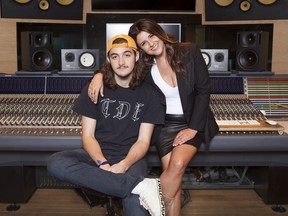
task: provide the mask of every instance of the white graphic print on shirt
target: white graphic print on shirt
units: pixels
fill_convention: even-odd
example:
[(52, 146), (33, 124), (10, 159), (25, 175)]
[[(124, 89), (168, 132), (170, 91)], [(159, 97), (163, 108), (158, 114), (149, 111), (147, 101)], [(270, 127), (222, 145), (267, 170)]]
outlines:
[[(117, 114), (112, 117), (115, 118), (116, 118), (120, 120), (126, 117), (129, 113), (131, 109), (131, 104), (128, 102), (122, 101), (118, 101), (119, 106), (116, 108), (117, 112), (116, 112)], [(104, 99), (103, 99), (99, 102), (102, 104), (101, 109), (101, 111), (105, 118), (109, 117), (111, 115), (109, 112), (109, 108), (111, 103), (115, 103), (117, 101), (115, 100), (111, 100), (110, 98), (106, 98)], [(134, 109), (133, 115), (132, 116), (132, 120), (135, 121), (139, 120), (138, 114), (142, 111), (141, 110), (140, 108), (144, 106), (144, 104), (136, 102)]]

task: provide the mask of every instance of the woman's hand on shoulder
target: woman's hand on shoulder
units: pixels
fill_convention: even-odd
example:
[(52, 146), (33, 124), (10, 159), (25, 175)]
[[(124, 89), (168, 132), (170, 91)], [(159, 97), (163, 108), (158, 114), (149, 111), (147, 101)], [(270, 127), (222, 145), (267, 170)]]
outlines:
[(103, 75), (102, 73), (99, 73), (95, 74), (90, 83), (88, 89), (88, 95), (92, 101), (96, 104), (97, 104), (98, 99), (99, 95), (99, 93), (102, 98), (104, 95), (104, 88), (103, 79)]

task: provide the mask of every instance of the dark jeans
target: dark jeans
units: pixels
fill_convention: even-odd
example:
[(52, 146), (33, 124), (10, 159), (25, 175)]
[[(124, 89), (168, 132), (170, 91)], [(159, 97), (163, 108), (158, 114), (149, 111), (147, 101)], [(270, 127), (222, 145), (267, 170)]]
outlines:
[[(145, 209), (140, 204), (138, 195), (131, 194), (132, 189), (147, 176), (147, 163), (146, 159), (143, 159), (134, 164), (125, 174), (117, 174), (100, 169), (84, 149), (77, 149), (75, 150), (69, 150), (55, 153), (49, 158), (47, 166), (49, 173), (53, 176), (64, 181), (79, 185), (105, 194), (122, 198), (124, 211), (126, 216), (140, 216), (149, 215)], [(121, 161), (123, 157), (106, 156), (106, 158), (109, 162), (112, 165)]]

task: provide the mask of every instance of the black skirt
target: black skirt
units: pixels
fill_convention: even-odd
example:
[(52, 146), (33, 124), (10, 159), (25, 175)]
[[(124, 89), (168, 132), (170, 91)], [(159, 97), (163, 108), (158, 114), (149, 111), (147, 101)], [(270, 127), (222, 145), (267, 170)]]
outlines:
[[(182, 130), (188, 128), (184, 115), (172, 114), (166, 114), (165, 119), (165, 124), (162, 128), (159, 136), (155, 144), (158, 152), (158, 154), (161, 158), (173, 150), (174, 146), (173, 147), (173, 142), (177, 134)], [(189, 144), (193, 146), (198, 149), (203, 141), (197, 132), (197, 134), (193, 138), (185, 142), (185, 144)]]

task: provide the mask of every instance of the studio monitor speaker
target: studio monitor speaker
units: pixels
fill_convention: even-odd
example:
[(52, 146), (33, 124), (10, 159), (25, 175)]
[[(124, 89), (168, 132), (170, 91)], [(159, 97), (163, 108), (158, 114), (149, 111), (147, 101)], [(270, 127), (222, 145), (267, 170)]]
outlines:
[(99, 69), (99, 50), (97, 49), (61, 49), (61, 59), (62, 71), (92, 71), (94, 72)]
[(53, 36), (52, 32), (24, 31), (25, 32), (21, 32), (21, 54), (22, 70), (27, 71), (49, 71), (53, 70), (54, 65), (53, 58)]
[(284, 19), (288, 19), (288, 0), (205, 0), (205, 17), (206, 21), (219, 21), (242, 20), (267, 20)]
[(1, 4), (1, 18), (14, 18), (35, 19), (48, 19), (71, 20), (83, 20), (83, 0), (3, 0)]
[(228, 71), (228, 49), (201, 49), (202, 55), (208, 68), (208, 71)]
[(237, 32), (237, 39), (236, 62), (236, 71), (247, 71), (254, 72), (267, 71), (268, 67), (268, 55), (269, 37), (269, 33), (264, 31), (246, 31), (244, 32)]

